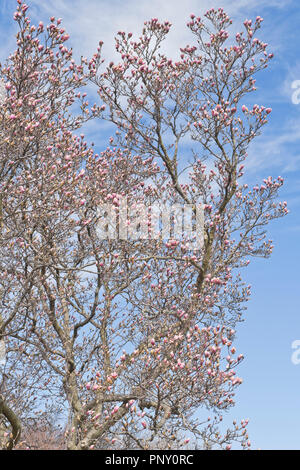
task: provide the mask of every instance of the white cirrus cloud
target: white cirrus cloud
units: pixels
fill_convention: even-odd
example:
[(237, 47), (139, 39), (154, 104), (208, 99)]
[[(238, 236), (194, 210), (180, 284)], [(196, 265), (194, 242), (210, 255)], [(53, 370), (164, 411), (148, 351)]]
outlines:
[[(138, 34), (141, 30), (144, 21), (153, 17), (157, 17), (161, 20), (167, 20), (174, 24), (165, 50), (171, 55), (177, 54), (179, 47), (191, 41), (191, 36), (185, 25), (190, 13), (202, 15), (207, 9), (220, 7), (220, 0), (204, 0), (200, 2), (196, 0), (166, 0), (162, 2), (158, 0), (128, 0), (124, 2), (113, 0), (109, 2), (105, 0), (49, 0), (45, 3), (38, 0), (31, 0), (30, 3), (33, 16), (38, 20), (41, 15), (45, 19), (52, 15), (63, 18), (65, 26), (71, 35), (75, 51), (88, 55), (93, 54), (100, 39), (105, 42), (105, 51), (109, 59), (114, 50), (113, 39), (116, 32), (121, 29)], [(222, 6), (228, 14), (241, 20), (250, 15), (255, 15), (260, 13), (264, 7), (283, 8), (290, 3), (290, 0), (253, 0), (249, 6), (249, 0), (222, 0)]]

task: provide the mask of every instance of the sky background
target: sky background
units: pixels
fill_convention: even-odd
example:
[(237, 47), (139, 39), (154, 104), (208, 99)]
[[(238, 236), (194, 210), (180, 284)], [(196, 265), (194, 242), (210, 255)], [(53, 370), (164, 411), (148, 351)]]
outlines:
[[(300, 234), (300, 106), (297, 102), (297, 89), (292, 89), (292, 83), (300, 78), (300, 4), (298, 0), (236, 0), (232, 1), (156, 0), (29, 0), (30, 14), (34, 21), (49, 22), (49, 16), (63, 17), (63, 25), (71, 36), (70, 41), (74, 49), (75, 56), (91, 56), (95, 51), (100, 39), (104, 41), (104, 57), (109, 61), (114, 58), (113, 36), (119, 29), (139, 34), (145, 20), (157, 17), (161, 20), (170, 20), (173, 26), (164, 50), (172, 57), (176, 57), (180, 48), (193, 40), (185, 25), (191, 12), (200, 17), (210, 7), (223, 7), (233, 20), (233, 31), (242, 30), (242, 22), (246, 19), (254, 19), (258, 15), (264, 18), (260, 35), (275, 55), (268, 68), (257, 76), (257, 90), (250, 100), (273, 109), (268, 125), (264, 127), (263, 134), (254, 141), (249, 150), (247, 183), (258, 182), (270, 175), (284, 177), (285, 183), (280, 199), (288, 201), (289, 215), (270, 224), (268, 234), (274, 241), (275, 248), (271, 259), (254, 259), (242, 273), (246, 282), (252, 284), (252, 297), (244, 317), (246, 321), (239, 325), (236, 345), (246, 358), (238, 370), (238, 375), (243, 377), (244, 381), (237, 394), (237, 405), (229, 414), (228, 419), (250, 418), (249, 433), (253, 449), (300, 449), (300, 351), (298, 365), (292, 362), (292, 343), (300, 338), (299, 238)], [(16, 25), (12, 18), (16, 4), (15, 0), (0, 0), (0, 59), (1, 63), (15, 48)], [(107, 129), (98, 122), (97, 128), (103, 129), (100, 137), (92, 125), (86, 134), (99, 145), (101, 141), (107, 145)]]

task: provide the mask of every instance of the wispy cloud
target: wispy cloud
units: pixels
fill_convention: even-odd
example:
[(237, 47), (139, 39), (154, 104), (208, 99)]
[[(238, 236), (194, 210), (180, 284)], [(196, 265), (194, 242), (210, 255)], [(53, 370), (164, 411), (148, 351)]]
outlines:
[(249, 169), (256, 172), (256, 171), (267, 168), (276, 168), (281, 167), (282, 171), (286, 173), (300, 169), (300, 161), (299, 148), (297, 144), (300, 142), (300, 117), (297, 119), (291, 119), (286, 122), (281, 129), (275, 129), (275, 131), (267, 133), (257, 139), (256, 142), (251, 145), (247, 164)]
[[(158, 17), (162, 20), (170, 20), (173, 26), (166, 49), (172, 55), (176, 54), (180, 46), (191, 40), (190, 35), (185, 26), (186, 21), (190, 13), (202, 14), (211, 7), (219, 8), (220, 4), (219, 0), (203, 0), (200, 4), (199, 0), (166, 0), (162, 2), (158, 0), (128, 0), (124, 2), (113, 0), (109, 2), (105, 0), (50, 0), (46, 2), (40, 2), (40, 0), (31, 0), (30, 4), (34, 7), (32, 12), (37, 16), (60, 16), (64, 18), (64, 23), (71, 34), (75, 49), (87, 55), (93, 53), (100, 39), (104, 41), (106, 45), (105, 51), (110, 56), (113, 51), (113, 39), (115, 34), (119, 29), (139, 33), (145, 20), (154, 17)], [(238, 0), (234, 2), (230, 0), (222, 0), (222, 7), (232, 16), (244, 18), (248, 15), (257, 13), (267, 6), (281, 9), (288, 4), (290, 0), (253, 0), (250, 6), (248, 0)]]

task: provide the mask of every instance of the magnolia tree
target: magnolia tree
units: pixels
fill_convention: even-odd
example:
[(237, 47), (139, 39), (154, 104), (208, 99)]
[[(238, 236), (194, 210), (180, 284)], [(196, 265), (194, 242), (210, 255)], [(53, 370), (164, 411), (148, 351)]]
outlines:
[[(47, 213), (47, 198), (59, 200), (58, 183), (54, 181), (56, 160), (63, 156), (67, 165), (59, 170), (67, 181), (72, 167), (80, 167), (80, 162), (86, 153), (86, 144), (72, 136), (71, 132), (87, 119), (84, 103), (80, 102), (83, 112), (80, 116), (70, 115), (68, 111), (73, 103), (79, 98), (75, 96), (87, 77), (82, 70), (82, 65), (76, 65), (72, 58), (72, 53), (64, 45), (68, 38), (58, 26), (49, 28), (44, 32), (44, 27), (41, 22), (38, 27), (31, 26), (26, 14), (27, 6), (20, 4), (14, 18), (19, 21), (20, 29), (17, 36), (17, 49), (1, 69), (1, 77), (5, 85), (6, 99), (1, 108), (1, 235), (0, 239), (1, 261), (1, 293), (0, 340), (5, 342), (7, 359), (1, 378), (1, 413), (12, 427), (12, 434), (6, 430), (3, 448), (11, 448), (19, 438), (21, 424), (14, 410), (15, 406), (21, 414), (32, 414), (36, 397), (34, 391), (41, 390), (42, 378), (47, 382), (49, 378), (40, 366), (40, 360), (33, 348), (30, 337), (33, 327), (28, 321), (38, 285), (33, 282), (35, 278), (43, 279), (43, 266), (38, 259), (42, 253), (27, 250), (26, 237), (30, 236), (33, 251), (37, 239), (46, 241), (35, 225), (34, 218), (39, 221), (38, 225), (47, 233), (47, 217), (51, 217), (51, 213)], [(52, 181), (53, 187), (43, 188), (46, 180)], [(66, 152), (67, 147), (73, 158), (70, 164)], [(43, 35), (44, 47), (38, 38)], [(55, 211), (55, 207), (56, 201), (50, 210)], [(34, 192), (40, 196), (34, 199)], [(22, 334), (22, 342), (17, 338)]]
[[(271, 109), (256, 105), (246, 108), (246, 95), (255, 89), (254, 74), (266, 67), (273, 55), (266, 52), (267, 45), (255, 37), (263, 19), (244, 21), (244, 31), (229, 39), (231, 21), (222, 9), (208, 11), (202, 19), (191, 15), (188, 27), (196, 39), (195, 45), (183, 47), (177, 61), (168, 58), (159, 50), (172, 25), (153, 19), (145, 24), (141, 36), (135, 41), (130, 33), (118, 32), (115, 49), (120, 53), (120, 62), (106, 66), (101, 58), (102, 41), (90, 62), (83, 56), (79, 65), (75, 61), (60, 19), (50, 18), (50, 25), (32, 26), (27, 13), (27, 6), (19, 0), (14, 18), (18, 24), (17, 49), (0, 69), (7, 96), (1, 108), (1, 238), (0, 243), (1, 283), (1, 339), (5, 341), (7, 356), (1, 393), (0, 411), (8, 429), (3, 437), (3, 448), (12, 448), (20, 436), (22, 421), (28, 427), (35, 419), (42, 433), (47, 433), (46, 423), (54, 416), (65, 428), (65, 444), (68, 449), (114, 448), (121, 449), (184, 448), (230, 448), (236, 440), (245, 448), (250, 447), (245, 420), (229, 429), (222, 427), (223, 414), (234, 405), (235, 390), (242, 382), (235, 370), (244, 357), (234, 347), (235, 330), (250, 294), (250, 287), (244, 285), (238, 269), (248, 264), (251, 256), (268, 257), (273, 249), (264, 229), (269, 221), (287, 214), (286, 203), (275, 202), (284, 179), (269, 177), (251, 190), (245, 183), (244, 166), (249, 144), (266, 122)], [(77, 130), (89, 119), (106, 119), (117, 126), (107, 148), (96, 151)], [(85, 86), (97, 88), (100, 102), (89, 106)], [(185, 226), (188, 211), (190, 218), (189, 231), (177, 229)], [(1, 408), (1, 402), (14, 414), (14, 419)]]

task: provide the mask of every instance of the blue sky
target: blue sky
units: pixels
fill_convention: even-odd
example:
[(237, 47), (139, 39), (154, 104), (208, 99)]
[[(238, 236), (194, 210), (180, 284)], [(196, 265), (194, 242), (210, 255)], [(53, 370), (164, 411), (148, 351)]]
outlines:
[[(254, 259), (243, 273), (244, 279), (252, 285), (252, 297), (245, 315), (245, 321), (239, 326), (237, 343), (239, 352), (243, 352), (246, 358), (238, 370), (244, 381), (237, 395), (237, 404), (229, 417), (250, 418), (249, 433), (254, 448), (269, 449), (300, 449), (300, 366), (292, 363), (292, 342), (300, 338), (300, 295), (299, 272), (300, 257), (298, 244), (300, 233), (300, 190), (300, 105), (292, 102), (292, 82), (300, 79), (300, 3), (296, 0), (231, 0), (216, 1), (174, 0), (131, 0), (122, 2), (117, 0), (28, 0), (34, 21), (42, 19), (46, 22), (49, 16), (63, 17), (64, 25), (71, 36), (71, 41), (76, 55), (90, 55), (94, 53), (100, 38), (105, 41), (104, 56), (109, 60), (113, 55), (113, 36), (120, 29), (135, 32), (140, 30), (145, 20), (155, 16), (162, 20), (169, 20), (174, 25), (166, 49), (171, 56), (177, 54), (178, 47), (192, 41), (185, 24), (190, 13), (201, 15), (210, 7), (222, 7), (232, 16), (236, 30), (246, 18), (252, 19), (259, 15), (264, 18), (260, 35), (269, 45), (275, 56), (268, 69), (256, 77), (258, 89), (253, 98), (255, 102), (273, 109), (268, 125), (264, 129), (263, 135), (256, 139), (249, 151), (248, 170), (248, 180), (253, 183), (271, 175), (285, 177), (285, 183), (281, 196), (281, 200), (287, 200), (290, 213), (286, 218), (271, 223), (268, 236), (276, 242), (274, 252), (270, 260)], [(0, 0), (0, 62), (14, 49), (15, 26), (12, 17), (16, 1), (12, 0)], [(88, 130), (94, 139), (95, 128)]]

